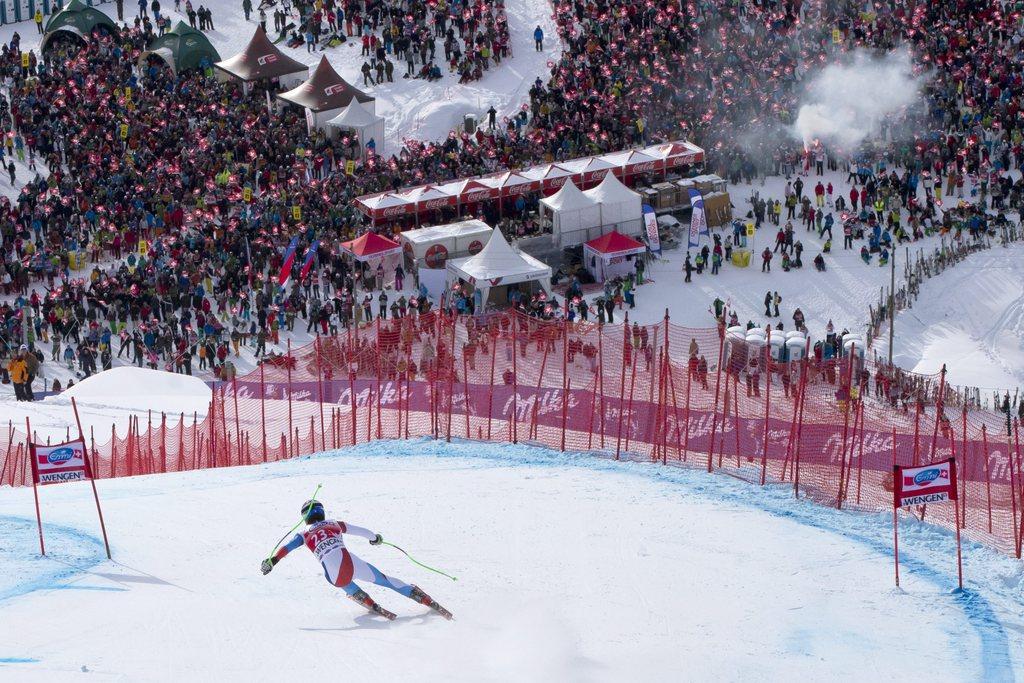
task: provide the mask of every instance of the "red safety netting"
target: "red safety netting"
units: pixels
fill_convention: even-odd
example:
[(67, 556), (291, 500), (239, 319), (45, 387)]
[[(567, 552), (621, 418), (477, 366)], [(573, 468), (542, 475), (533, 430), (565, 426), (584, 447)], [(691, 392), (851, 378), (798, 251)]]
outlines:
[[(971, 538), (1019, 557), (1024, 523), (1024, 482), (1017, 429), (1008, 438), (1004, 415), (962, 408), (954, 391), (947, 392), (941, 375), (915, 375), (863, 359), (856, 351), (837, 359), (821, 358), (816, 349), (794, 350), (793, 341), (741, 339), (716, 328), (688, 329), (665, 322), (655, 325), (544, 321), (508, 312), (474, 317), (449, 317), (436, 313), (371, 323), (264, 360), (256, 372), (216, 386), (207, 415), (154, 415), (134, 419), (126, 435), (112, 431), (93, 443), (96, 474), (103, 478), (269, 462), (374, 440), (423, 436), (534, 443), (561, 450), (594, 451), (609, 457), (728, 470), (754, 483), (787, 483), (796, 493), (838, 507), (883, 511), (892, 505), (893, 464), (911, 465), (955, 457), (961, 477), (961, 529)], [(25, 437), (11, 426), (0, 432), (0, 485), (30, 485)], [(953, 506), (939, 505), (912, 511), (918, 516), (952, 528)]]

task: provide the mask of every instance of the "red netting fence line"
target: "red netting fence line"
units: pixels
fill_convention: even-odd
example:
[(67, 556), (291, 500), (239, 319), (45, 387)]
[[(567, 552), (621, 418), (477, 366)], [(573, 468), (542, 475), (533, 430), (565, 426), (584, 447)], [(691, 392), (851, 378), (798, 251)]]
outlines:
[[(656, 325), (545, 321), (509, 312), (473, 317), (450, 317), (437, 313), (374, 322), (265, 359), (255, 372), (215, 386), (207, 414), (135, 416), (125, 433), (89, 435), (98, 479), (271, 462), (380, 439), (451, 438), (538, 444), (560, 450), (593, 452), (608, 457), (729, 471), (754, 483), (783, 483), (823, 504), (869, 511), (888, 510), (892, 504), (893, 464), (912, 465), (955, 457), (961, 477), (961, 530), (970, 538), (1020, 558), (1024, 518), (1024, 482), (1017, 422), (996, 413), (967, 409), (945, 385), (943, 375), (914, 375), (865, 360), (855, 349), (838, 358), (822, 358), (798, 341), (754, 343), (728, 335), (723, 328), (683, 328), (666, 320)], [(0, 432), (0, 485), (31, 485), (25, 436), (10, 424)], [(913, 514), (952, 529), (952, 505), (914, 509)]]

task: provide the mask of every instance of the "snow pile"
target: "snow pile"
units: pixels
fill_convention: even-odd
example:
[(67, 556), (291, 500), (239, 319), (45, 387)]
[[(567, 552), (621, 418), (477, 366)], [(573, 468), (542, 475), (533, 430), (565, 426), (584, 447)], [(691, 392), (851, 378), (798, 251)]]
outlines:
[(865, 51), (857, 51), (848, 62), (829, 65), (814, 76), (808, 86), (804, 104), (800, 107), (794, 126), (795, 136), (808, 146), (817, 141), (837, 145), (841, 148), (852, 150), (863, 141), (880, 133), (882, 122), (914, 104), (919, 98), (922, 80), (914, 74), (910, 52), (906, 50), (898, 50), (877, 58)]
[[(950, 594), (956, 574), (951, 533), (907, 519), (901, 533), (902, 591), (892, 589), (891, 529), (888, 515), (857, 515), (793, 500), (790, 487), (757, 488), (725, 476), (506, 445), (419, 442), (379, 442), (334, 454), (266, 465), (100, 481), (99, 486), (115, 562), (106, 562), (93, 538), (99, 535), (88, 484), (49, 486), (41, 492), (47, 533), (54, 539), (55, 559), (35, 558), (32, 490), (4, 490), (0, 496), (0, 534), (19, 557), (0, 576), (0, 678), (52, 680), (87, 670), (129, 680), (178, 680), (196, 677), (247, 680), (286, 670), (290, 679), (336, 678), (340, 669), (350, 680), (524, 681), (882, 679), (914, 667), (917, 677), (947, 680), (1009, 680), (1024, 663), (1024, 627), (1020, 612), (1020, 563), (968, 543), (965, 548), (966, 597)], [(456, 615), (450, 623), (385, 588), (363, 587), (399, 617), (391, 623), (365, 613), (326, 582), (313, 557), (301, 547), (264, 578), (257, 568), (280, 535), (296, 521), (299, 506), (318, 485), (329, 515), (371, 528), (425, 562), (459, 576), (457, 584), (411, 564), (397, 551), (352, 538), (347, 546), (385, 572), (421, 586)], [(57, 577), (70, 564), (77, 574)]]
[(197, 377), (132, 366), (121, 366), (94, 375), (81, 381), (52, 400), (69, 400), (74, 397), (77, 402), (107, 405), (129, 405), (133, 407), (141, 407), (147, 404), (155, 409), (166, 409), (164, 403), (169, 397), (176, 402), (188, 401), (208, 403), (211, 397), (211, 389)]

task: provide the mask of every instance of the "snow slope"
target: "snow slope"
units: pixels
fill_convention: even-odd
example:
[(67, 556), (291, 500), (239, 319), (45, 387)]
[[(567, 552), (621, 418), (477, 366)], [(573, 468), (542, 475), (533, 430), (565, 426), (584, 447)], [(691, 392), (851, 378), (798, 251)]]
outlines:
[(181, 414), (202, 419), (208, 410), (211, 394), (210, 388), (199, 378), (130, 366), (119, 366), (85, 379), (64, 392), (33, 403), (15, 402), (11, 393), (0, 394), (0, 413), (3, 417), (5, 430), (11, 424), (24, 433), (26, 415), (30, 418), (32, 430), (43, 440), (50, 438), (55, 442), (76, 431), (71, 398), (75, 399), (86, 436), (94, 429), (98, 443), (106, 442), (114, 425), (123, 437), (127, 432), (129, 416), (137, 416), (143, 429), (151, 413), (155, 424), (159, 424), (161, 413), (166, 413), (169, 421), (176, 425)]
[[(5, 490), (0, 498), (0, 608), (0, 679), (62, 682), (87, 671), (103, 680), (305, 680), (324, 677), (357, 680), (539, 681), (703, 680), (869, 680), (909, 675), (940, 680), (1011, 680), (1024, 662), (1021, 564), (971, 545), (965, 557), (968, 592), (956, 595), (951, 536), (918, 522), (903, 524), (903, 590), (893, 589), (888, 517), (839, 512), (792, 499), (789, 488), (758, 489), (723, 475), (559, 454), (531, 447), (420, 442), (374, 444), (323, 456), (263, 466), (99, 481), (115, 561), (104, 561), (88, 487), (71, 484), (41, 490), (51, 557), (38, 558), (29, 490)], [(368, 616), (325, 582), (312, 557), (302, 548), (264, 578), (257, 567), (319, 482), (329, 513), (377, 530), (421, 559), (459, 576), (457, 584), (412, 565), (396, 551), (353, 539), (349, 547), (383, 570), (420, 585), (457, 615), (448, 623), (394, 593), (370, 586), (369, 592), (400, 615), (394, 623)]]
[[(975, 254), (940, 277), (925, 281), (922, 286), (919, 300), (914, 307), (899, 314), (896, 323), (896, 343), (894, 347), (894, 362), (906, 369), (926, 373), (938, 372), (945, 362), (950, 382), (1004, 390), (1024, 385), (1024, 244), (1014, 243), (1005, 248)], [(886, 337), (879, 340), (878, 354), (887, 354), (888, 342)]]

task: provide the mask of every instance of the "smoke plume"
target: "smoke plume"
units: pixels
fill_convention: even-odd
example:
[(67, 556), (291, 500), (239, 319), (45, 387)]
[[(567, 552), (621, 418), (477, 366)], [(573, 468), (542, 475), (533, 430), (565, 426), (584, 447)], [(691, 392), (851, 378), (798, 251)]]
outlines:
[(879, 135), (883, 127), (902, 117), (914, 104), (920, 101), (924, 78), (915, 74), (909, 51), (899, 50), (877, 57), (863, 50), (854, 53), (847, 61), (827, 66), (811, 78), (793, 128), (793, 134), (807, 146), (816, 140), (851, 151), (863, 142)]

